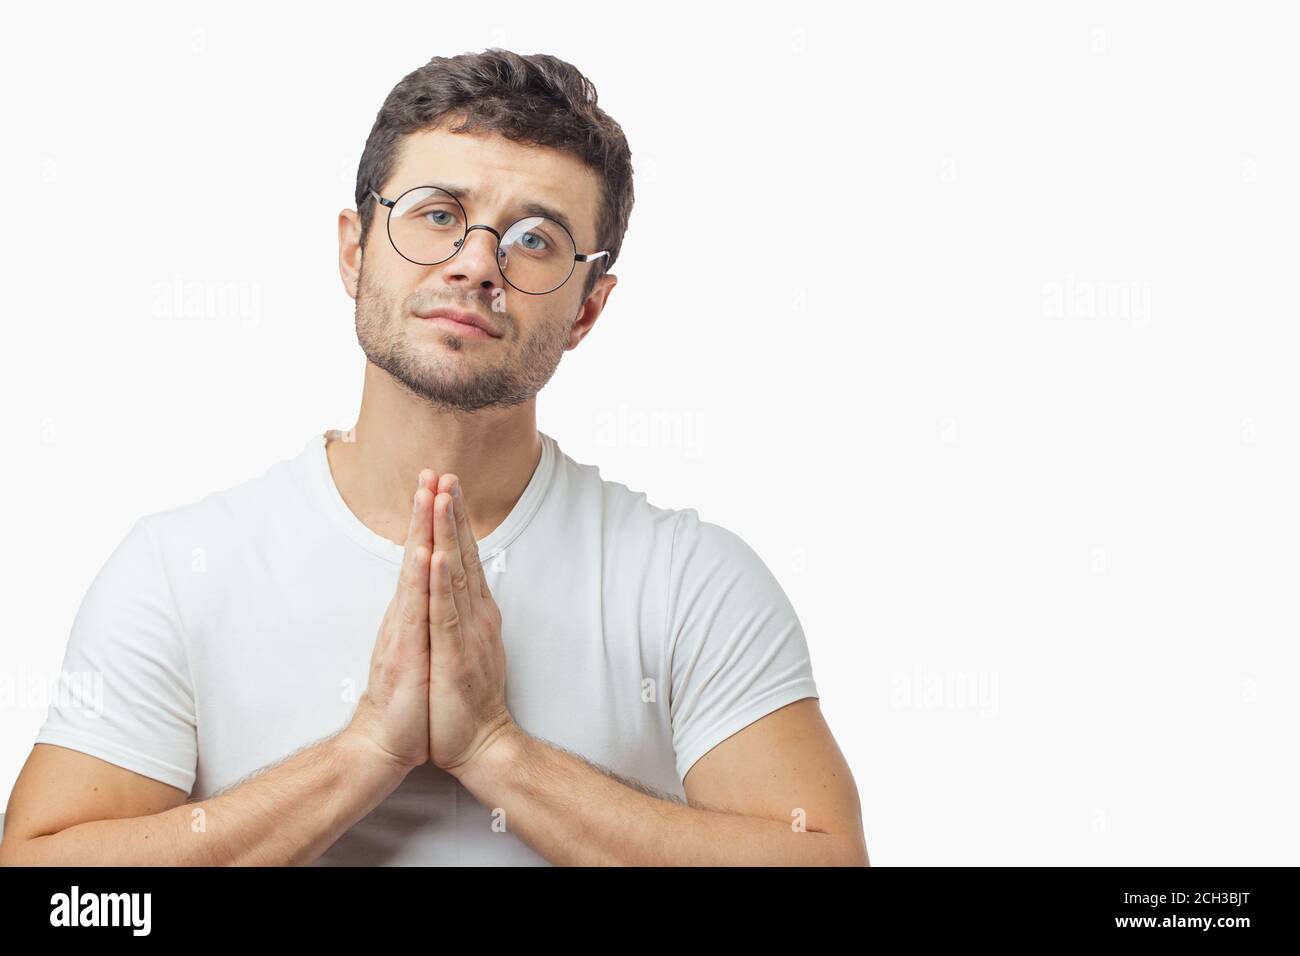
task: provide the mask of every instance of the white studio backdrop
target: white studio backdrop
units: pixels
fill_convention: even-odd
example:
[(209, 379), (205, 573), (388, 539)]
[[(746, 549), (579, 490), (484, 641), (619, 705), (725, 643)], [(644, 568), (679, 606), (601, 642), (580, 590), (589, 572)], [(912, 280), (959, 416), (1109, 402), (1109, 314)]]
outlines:
[(748, 540), (787, 588), (807, 633), (825, 714), (856, 775), (874, 864), (1296, 864), (1300, 844), (1296, 762), (1300, 423), (1297, 363), (1300, 149), (1295, 14), (1286, 5), (1226, 4), (584, 4), (398, 5), (135, 4), (8, 7), (0, 42), (7, 224), (0, 237), (7, 317), (0, 381), (9, 438), (4, 445), (0, 799), (6, 800), (45, 713), (38, 682), (59, 668), (69, 628), (89, 582), (135, 519), (237, 483), (298, 452), (309, 433), (356, 420), (363, 362), (337, 269), (336, 229), (368, 130), (388, 89), (427, 58), (494, 47), (556, 54), (583, 69), (630, 140), (638, 197), (606, 313), (539, 398), (539, 423), (569, 454), (667, 507), (690, 507)]

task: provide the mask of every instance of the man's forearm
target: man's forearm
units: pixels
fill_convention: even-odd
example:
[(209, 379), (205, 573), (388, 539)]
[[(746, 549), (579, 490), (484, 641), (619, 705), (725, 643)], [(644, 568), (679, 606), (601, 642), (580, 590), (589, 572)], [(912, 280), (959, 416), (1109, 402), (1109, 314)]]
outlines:
[(86, 822), (6, 848), (6, 865), (114, 865), (137, 866), (301, 865), (314, 860), (397, 787), (406, 773), (351, 734), (342, 732), (310, 746), (265, 769), (224, 793), (147, 816)]
[(861, 865), (866, 857), (855, 838), (811, 830), (795, 830), (790, 822), (698, 808), (653, 796), (601, 772), (586, 761), (518, 730), (505, 734), (483, 753), (483, 761), (456, 774), (462, 783), (486, 808), (503, 810), (505, 827), (554, 864), (583, 866), (610, 865)]

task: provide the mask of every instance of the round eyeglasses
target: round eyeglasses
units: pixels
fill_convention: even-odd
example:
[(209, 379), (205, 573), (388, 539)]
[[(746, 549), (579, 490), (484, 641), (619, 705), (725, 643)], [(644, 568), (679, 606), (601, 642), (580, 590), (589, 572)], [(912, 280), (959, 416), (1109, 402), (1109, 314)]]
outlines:
[(547, 294), (561, 287), (573, 273), (578, 262), (587, 262), (609, 255), (607, 251), (579, 255), (571, 232), (556, 219), (538, 215), (519, 219), (502, 233), (486, 224), (467, 225), (467, 216), (461, 202), (451, 193), (437, 186), (417, 186), (407, 190), (393, 200), (385, 199), (372, 189), (370, 193), (377, 202), (388, 209), (387, 232), (394, 249), (405, 259), (417, 265), (437, 265), (450, 259), (461, 250), (470, 230), (482, 229), (497, 238), (497, 263), (504, 280), (517, 291), (533, 295)]

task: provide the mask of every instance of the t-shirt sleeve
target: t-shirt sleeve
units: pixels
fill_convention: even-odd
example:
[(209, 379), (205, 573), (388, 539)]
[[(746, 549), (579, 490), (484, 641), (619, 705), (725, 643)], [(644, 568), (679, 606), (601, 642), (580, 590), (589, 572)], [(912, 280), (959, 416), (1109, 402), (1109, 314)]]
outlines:
[(669, 638), (671, 677), (670, 716), (678, 776), (683, 780), (694, 763), (716, 745), (767, 714), (797, 700), (818, 696), (805, 635), (791, 603), (769, 568), (745, 541), (724, 527), (701, 521), (695, 509), (684, 509), (676, 519), (669, 575)]
[(194, 784), (197, 762), (196, 714), (184, 637), (171, 588), (146, 518), (140, 518), (114, 550), (92, 582), (75, 617), (58, 680), (52, 683), (49, 711), (35, 741), (70, 748), (189, 792)]

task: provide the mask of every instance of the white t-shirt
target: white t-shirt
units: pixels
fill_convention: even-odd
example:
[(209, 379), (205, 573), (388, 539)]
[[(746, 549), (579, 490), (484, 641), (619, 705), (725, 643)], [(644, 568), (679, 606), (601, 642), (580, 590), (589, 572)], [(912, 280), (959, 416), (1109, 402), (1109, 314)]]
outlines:
[[(404, 548), (363, 525), (339, 494), (328, 463), (325, 434), (317, 433), (297, 456), (277, 463), (260, 476), (187, 505), (140, 517), (97, 574), (75, 617), (64, 662), (64, 676), (102, 673), (102, 700), (58, 694), (35, 740), (72, 748), (205, 798), (345, 726), (363, 690), (380, 621), (394, 593)], [(779, 707), (817, 694), (803, 631), (789, 600), (768, 568), (743, 539), (687, 510), (668, 510), (565, 455), (544, 432), (540, 462), (507, 520), (477, 544), (503, 619), (507, 706), (522, 729), (630, 779), (681, 797), (681, 781), (694, 762), (723, 740)], [(319, 858), (316, 865), (545, 865), (547, 860), (506, 829), (494, 828), (492, 814), (451, 776), (426, 762)]]

